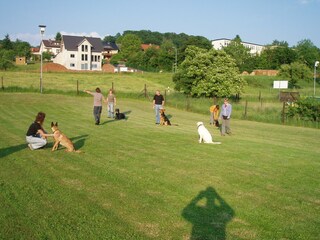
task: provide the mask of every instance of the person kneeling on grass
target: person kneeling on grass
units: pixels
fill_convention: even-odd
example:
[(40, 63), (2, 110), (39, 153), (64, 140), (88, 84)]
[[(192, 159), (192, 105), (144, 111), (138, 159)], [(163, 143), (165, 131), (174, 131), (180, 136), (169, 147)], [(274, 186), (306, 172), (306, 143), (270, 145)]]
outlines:
[(47, 143), (47, 137), (49, 137), (53, 135), (51, 134), (47, 134), (45, 130), (43, 129), (43, 125), (45, 118), (45, 113), (41, 112), (39, 112), (36, 117), (34, 122), (30, 125), (28, 130), (26, 134), (26, 140), (28, 144), (28, 147), (32, 150), (38, 149), (44, 147)]

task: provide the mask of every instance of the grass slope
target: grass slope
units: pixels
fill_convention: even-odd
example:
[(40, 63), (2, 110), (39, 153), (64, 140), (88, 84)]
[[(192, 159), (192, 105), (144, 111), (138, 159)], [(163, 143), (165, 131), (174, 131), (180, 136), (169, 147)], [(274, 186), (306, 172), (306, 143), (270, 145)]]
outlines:
[[(206, 145), (197, 143), (196, 121), (208, 122), (208, 116), (168, 108), (167, 113), (178, 126), (165, 127), (154, 125), (154, 114), (150, 103), (136, 100), (118, 99), (118, 105), (123, 112), (127, 112), (128, 121), (113, 121), (107, 118), (104, 107), (102, 125), (95, 127), (92, 115), (92, 97), (85, 98), (55, 95), (23, 94), (0, 93), (0, 166), (0, 239), (194, 239), (198, 236), (203, 239), (319, 239), (320, 209), (319, 166), (319, 130), (232, 120), (233, 136), (220, 137), (218, 131), (206, 124), (216, 141), (222, 141), (222, 145)], [(83, 153), (67, 153), (62, 149), (51, 153), (52, 139), (49, 140), (48, 148), (30, 152), (25, 143), (25, 132), (39, 110), (47, 113), (45, 128), (49, 131), (50, 121), (58, 121), (61, 129)]]

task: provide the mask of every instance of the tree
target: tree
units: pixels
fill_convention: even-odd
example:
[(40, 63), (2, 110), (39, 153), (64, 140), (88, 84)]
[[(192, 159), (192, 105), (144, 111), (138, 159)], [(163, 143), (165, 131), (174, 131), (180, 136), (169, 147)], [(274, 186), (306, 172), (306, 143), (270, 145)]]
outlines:
[(2, 44), (2, 48), (6, 50), (12, 50), (13, 48), (13, 44), (11, 40), (10, 39), (9, 35), (7, 34), (5, 37), (5, 39), (3, 39)]
[(250, 49), (246, 47), (241, 43), (242, 41), (239, 35), (237, 35), (230, 43), (229, 45), (223, 48), (223, 50), (233, 58), (234, 58), (238, 68), (239, 68), (240, 72), (242, 72), (249, 69), (245, 69), (245, 64), (251, 56), (250, 53)]
[(12, 50), (0, 49), (0, 69), (6, 70), (14, 66), (13, 63), (14, 55), (14, 51)]
[(56, 42), (57, 41), (61, 41), (62, 40), (62, 36), (60, 32), (57, 32), (56, 36), (55, 37)]
[(178, 73), (174, 74), (173, 79), (175, 83), (175, 89), (191, 95), (197, 97), (203, 96), (208, 97), (223, 97), (241, 93), (246, 82), (240, 75), (234, 59), (233, 59), (223, 51), (218, 51), (214, 49), (210, 49), (209, 51), (193, 46), (191, 46), (186, 49), (186, 58), (180, 65)]
[(121, 44), (121, 48), (120, 48), (122, 56), (126, 59), (130, 58), (131, 55), (133, 55), (138, 52), (141, 51), (141, 40), (138, 36), (131, 34), (126, 34), (122, 39)]
[(315, 46), (310, 39), (306, 39), (299, 42), (298, 43), (296, 47), (295, 45), (295, 50), (297, 51), (298, 59), (302, 62), (308, 65), (308, 67), (312, 69), (314, 65), (315, 61), (320, 59), (320, 49)]
[(310, 81), (312, 78), (312, 72), (309, 67), (305, 64), (300, 62), (294, 62), (290, 64), (285, 64), (281, 65), (278, 75), (289, 80), (289, 85), (291, 88), (295, 88), (299, 87), (298, 82), (301, 81)]
[(45, 60), (50, 61), (52, 57), (52, 53), (48, 52), (49, 51), (44, 51), (42, 54), (43, 60)]
[(17, 39), (13, 44), (14, 51), (16, 56), (25, 56), (28, 60), (31, 56), (31, 52), (30, 50), (31, 46), (28, 42), (24, 42)]
[(297, 61), (297, 54), (295, 50), (289, 47), (288, 43), (286, 41), (282, 41), (274, 40), (272, 44), (268, 45), (257, 58), (257, 66), (255, 67), (262, 69), (272, 69), (276, 70), (280, 68), (281, 65), (286, 64), (290, 64), (295, 61)]
[(102, 40), (105, 42), (110, 42), (114, 43), (117, 42), (118, 38), (122, 36), (120, 35), (122, 34), (118, 33), (114, 36), (110, 36), (112, 35), (104, 36), (106, 37)]

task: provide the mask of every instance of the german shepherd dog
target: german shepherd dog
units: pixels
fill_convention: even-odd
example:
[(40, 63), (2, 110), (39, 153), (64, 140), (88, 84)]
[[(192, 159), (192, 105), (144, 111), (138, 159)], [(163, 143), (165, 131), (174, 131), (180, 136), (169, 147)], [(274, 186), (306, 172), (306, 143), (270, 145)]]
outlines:
[(52, 121), (51, 125), (51, 129), (53, 133), (53, 135), (55, 142), (52, 148), (52, 151), (54, 151), (58, 149), (59, 145), (60, 144), (66, 148), (65, 152), (81, 152), (78, 150), (76, 151), (72, 142), (69, 138), (60, 131), (58, 127), (58, 123), (56, 121), (55, 125)]
[(164, 112), (165, 112), (165, 109), (161, 109), (159, 110), (160, 114), (160, 125), (171, 125), (171, 123), (167, 116), (166, 116)]
[(125, 114), (124, 113), (120, 113), (120, 112), (119, 108), (116, 108), (115, 111), (115, 119), (118, 120), (125, 119)]

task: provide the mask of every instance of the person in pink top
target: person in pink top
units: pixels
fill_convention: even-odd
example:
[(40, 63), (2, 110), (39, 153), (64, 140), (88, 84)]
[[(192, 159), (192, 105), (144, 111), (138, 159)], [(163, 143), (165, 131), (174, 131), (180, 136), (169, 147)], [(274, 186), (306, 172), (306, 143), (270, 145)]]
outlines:
[(94, 104), (93, 113), (95, 121), (95, 124), (98, 125), (100, 124), (100, 120), (102, 109), (102, 101), (106, 101), (99, 87), (97, 87), (95, 91), (96, 92), (87, 91), (89, 90), (85, 90), (83, 91), (93, 96), (94, 98)]

